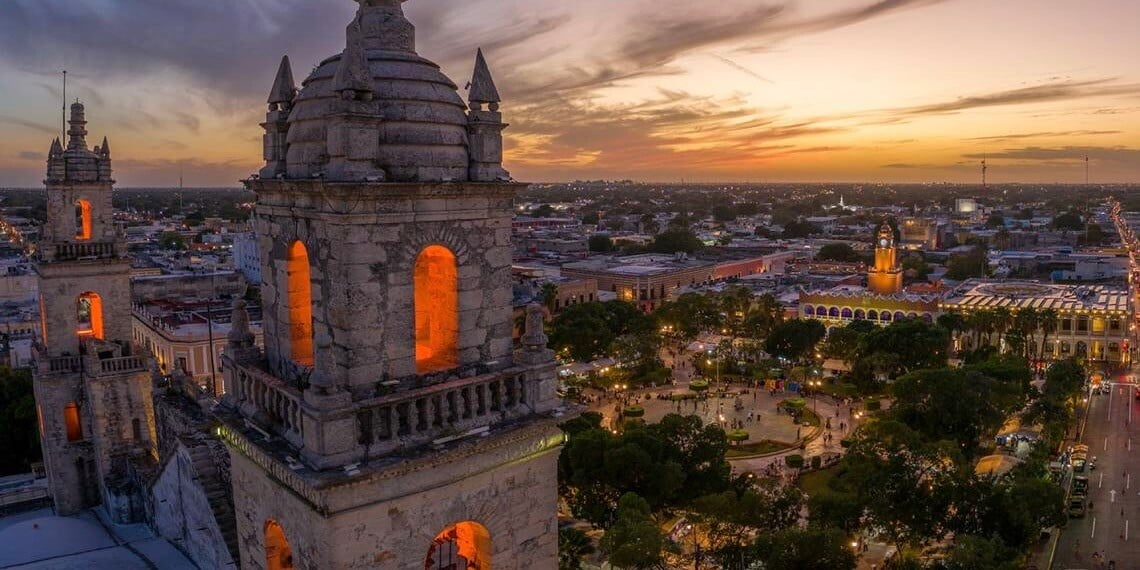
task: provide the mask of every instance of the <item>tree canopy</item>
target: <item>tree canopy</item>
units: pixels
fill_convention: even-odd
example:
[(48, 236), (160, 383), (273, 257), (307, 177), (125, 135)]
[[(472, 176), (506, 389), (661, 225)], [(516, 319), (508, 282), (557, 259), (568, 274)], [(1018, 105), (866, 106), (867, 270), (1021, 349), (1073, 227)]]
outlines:
[(586, 361), (610, 355), (615, 341), (624, 335), (654, 333), (656, 326), (654, 319), (646, 315), (632, 304), (622, 301), (606, 301), (575, 304), (567, 308), (550, 323), (550, 347), (556, 351), (566, 350), (572, 359)]
[(850, 244), (842, 242), (834, 242), (823, 245), (814, 258), (820, 261), (858, 262), (863, 259), (862, 255), (855, 251)]

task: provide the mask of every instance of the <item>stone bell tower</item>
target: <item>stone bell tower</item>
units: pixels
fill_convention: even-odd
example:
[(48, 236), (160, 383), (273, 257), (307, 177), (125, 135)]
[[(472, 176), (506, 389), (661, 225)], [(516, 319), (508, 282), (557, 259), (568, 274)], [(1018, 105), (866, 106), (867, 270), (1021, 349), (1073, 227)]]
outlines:
[(359, 10), (347, 28), (344, 52), (323, 60), (297, 90), (286, 58), (277, 71), (265, 124), (265, 168), (246, 185), (257, 193), (256, 228), (262, 256), (264, 353), (235, 336), (224, 356), (226, 391), (222, 436), (229, 442), (243, 568), (491, 568), (552, 568), (557, 565), (556, 472), (561, 401), (555, 395), (554, 361), (533, 307), (524, 346), (512, 348), (511, 241), (512, 199), (521, 188), (502, 167), (502, 124), (499, 95), (481, 51), (477, 56), (467, 105), (438, 66), (415, 53), (415, 29), (403, 14), (402, 0), (358, 0)]
[(56, 510), (63, 515), (102, 503), (116, 521), (137, 521), (142, 515), (141, 489), (135, 488), (130, 475), (134, 465), (155, 460), (154, 418), (148, 357), (130, 343), (129, 262), (126, 243), (113, 221), (110, 147), (106, 139), (92, 150), (87, 147), (84, 105), (72, 104), (66, 149), (56, 138), (49, 152), (46, 186), (47, 222), (35, 255), (35, 268), (39, 278), (41, 335), (34, 347), (34, 388), (40, 420), (42, 447)]

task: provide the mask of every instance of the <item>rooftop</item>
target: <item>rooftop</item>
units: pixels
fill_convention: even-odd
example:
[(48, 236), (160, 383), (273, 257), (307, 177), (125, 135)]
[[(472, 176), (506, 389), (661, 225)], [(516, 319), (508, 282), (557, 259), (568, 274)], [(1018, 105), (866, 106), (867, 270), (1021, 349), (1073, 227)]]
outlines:
[(1051, 309), (1061, 312), (1074, 311), (1102, 311), (1123, 314), (1129, 312), (1129, 295), (1126, 288), (1101, 285), (1069, 285), (1045, 283), (1033, 281), (1000, 281), (972, 279), (962, 283), (943, 299), (943, 304), (946, 308), (959, 309), (992, 309), (1004, 307), (1015, 311), (1022, 308)]

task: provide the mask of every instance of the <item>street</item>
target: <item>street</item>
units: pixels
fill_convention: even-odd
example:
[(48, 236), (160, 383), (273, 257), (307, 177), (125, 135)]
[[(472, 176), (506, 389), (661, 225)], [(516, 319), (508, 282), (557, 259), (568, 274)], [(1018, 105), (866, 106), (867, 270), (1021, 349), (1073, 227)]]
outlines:
[(1096, 458), (1096, 469), (1084, 472), (1089, 478), (1089, 499), (1092, 507), (1084, 518), (1070, 519), (1058, 542), (1053, 568), (1058, 570), (1107, 568), (1109, 561), (1115, 561), (1116, 570), (1140, 568), (1140, 537), (1135, 536), (1140, 519), (1140, 480), (1135, 480), (1140, 474), (1140, 436), (1134, 443), (1131, 422), (1140, 420), (1131, 385), (1116, 385), (1108, 395), (1095, 395), (1090, 403), (1088, 420), (1083, 442), (1089, 446), (1089, 455)]

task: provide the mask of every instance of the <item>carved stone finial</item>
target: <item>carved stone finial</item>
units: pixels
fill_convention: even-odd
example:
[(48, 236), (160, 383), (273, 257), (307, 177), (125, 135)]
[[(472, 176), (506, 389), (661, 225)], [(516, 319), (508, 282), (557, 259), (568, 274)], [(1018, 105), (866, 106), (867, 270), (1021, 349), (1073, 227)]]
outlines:
[(415, 52), (415, 27), (406, 19), (401, 5), (407, 0), (356, 0), (360, 5), (354, 24), (360, 27), (358, 33), (364, 50), (386, 50)]
[(49, 151), (49, 158), (57, 157), (63, 153), (63, 149), (59, 138), (57, 137), (53, 139), (51, 147)]
[(246, 302), (242, 299), (236, 299), (234, 302), (231, 317), (231, 328), (227, 338), (229, 342), (230, 346), (237, 348), (245, 348), (253, 346), (255, 341), (254, 335), (250, 329), (249, 315), (246, 309)]
[(84, 105), (77, 101), (70, 107), (71, 115), (69, 121), (69, 128), (68, 133), (69, 138), (67, 150), (87, 150), (86, 135), (87, 135)]
[(480, 47), (477, 52), (475, 65), (469, 91), (469, 103), (473, 109), (481, 109), (483, 104), (490, 104), (490, 110), (497, 111), (498, 104), (501, 100), (483, 53)]
[(544, 331), (544, 315), (542, 306), (536, 303), (527, 306), (526, 311), (525, 329), (521, 341), (524, 348), (529, 351), (542, 351), (546, 350), (548, 342), (548, 338)]
[(108, 138), (105, 136), (100, 147), (99, 148), (99, 152), (101, 156), (105, 157), (109, 157), (110, 154)]
[(292, 71), (290, 61), (288, 55), (284, 55), (281, 61), (267, 102), (271, 105), (290, 105), (295, 97), (297, 90)]

